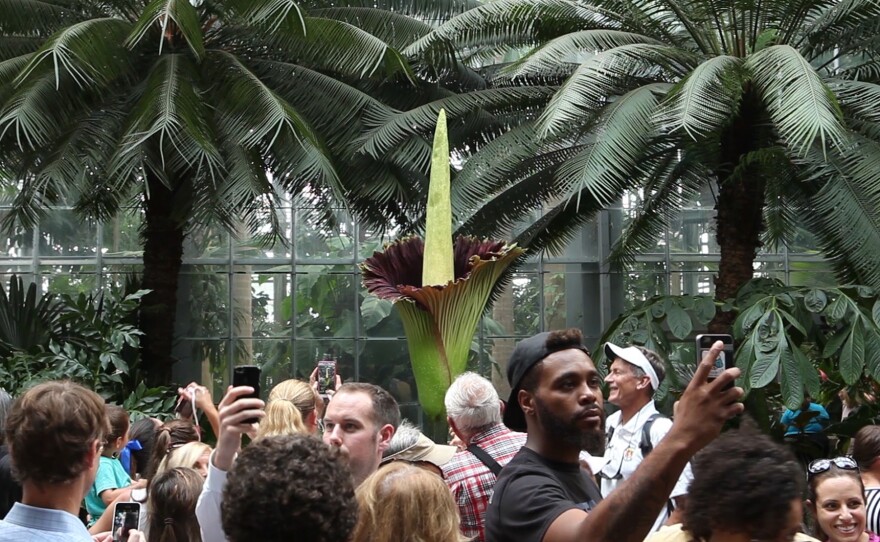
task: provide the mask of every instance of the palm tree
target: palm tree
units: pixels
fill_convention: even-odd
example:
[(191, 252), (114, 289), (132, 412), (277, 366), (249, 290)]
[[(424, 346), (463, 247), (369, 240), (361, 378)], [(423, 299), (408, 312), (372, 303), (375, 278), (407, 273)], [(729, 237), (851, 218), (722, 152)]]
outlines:
[[(716, 300), (730, 299), (753, 274), (754, 255), (762, 243), (785, 243), (800, 221), (815, 234), (842, 279), (880, 287), (880, 22), (880, 1), (862, 0), (602, 0), (593, 5), (567, 0), (495, 0), (459, 15), (403, 49), (404, 54), (437, 59), (443, 65), (480, 69), (496, 92), (507, 92), (509, 87), (558, 88), (546, 107), (486, 145), (466, 162), (453, 185), (462, 234), (495, 235), (532, 213), (540, 202), (551, 209), (514, 240), (531, 249), (559, 249), (581, 223), (628, 191), (641, 190), (645, 201), (613, 249), (613, 259), (623, 264), (652, 242), (684, 204), (709, 185), (717, 192), (715, 225), (722, 258), (716, 280)], [(712, 332), (729, 332), (734, 314), (719, 311), (709, 327)]]
[(0, 178), (19, 189), (6, 225), (34, 225), (52, 204), (71, 203), (80, 214), (102, 220), (133, 204), (143, 212), (143, 286), (153, 292), (143, 300), (140, 327), (146, 333), (142, 353), (152, 381), (163, 382), (169, 378), (178, 281), (184, 237), (200, 225), (218, 222), (235, 232), (243, 225), (272, 241), (279, 235), (276, 211), (285, 193), (308, 194), (321, 220), (331, 216), (330, 207), (351, 198), (370, 208), (364, 201), (374, 196), (387, 203), (417, 168), (391, 167), (354, 154), (352, 144), (370, 119), (385, 118), (396, 110), (370, 94), (437, 87), (435, 83), (418, 81), (412, 68), (392, 44), (409, 43), (432, 29), (416, 17), (442, 11), (461, 12), (472, 6), (460, 1), (426, 3), (406, 1), (295, 4), (290, 0), (0, 0)]

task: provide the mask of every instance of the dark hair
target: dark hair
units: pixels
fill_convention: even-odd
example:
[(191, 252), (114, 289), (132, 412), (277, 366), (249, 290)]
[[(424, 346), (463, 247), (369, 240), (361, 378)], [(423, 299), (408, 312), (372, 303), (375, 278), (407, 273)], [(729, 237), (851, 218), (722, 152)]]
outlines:
[[(643, 354), (650, 364), (656, 375), (658, 380), (658, 385), (664, 381), (665, 375), (665, 366), (662, 360), (657, 353), (653, 351), (638, 345), (632, 345), (636, 348)], [(627, 362), (632, 368), (633, 375), (638, 378), (647, 376), (647, 373), (639, 367), (631, 363)], [(652, 391), (657, 391), (652, 388)]]
[(106, 406), (107, 414), (110, 425), (110, 431), (105, 437), (105, 443), (111, 443), (117, 439), (125, 436), (129, 429), (130, 425), (130, 420), (128, 412), (123, 408), (119, 406), (110, 404)]
[(880, 455), (880, 426), (876, 425), (868, 425), (863, 427), (855, 434), (852, 446), (852, 456), (861, 470), (867, 470), (870, 466)]
[(178, 467), (160, 473), (151, 481), (147, 504), (149, 513), (148, 542), (201, 542), (200, 530), (195, 511), (197, 501), (203, 486), (203, 479), (199, 473), (190, 468)]
[(131, 425), (130, 432), (130, 439), (138, 441), (141, 446), (141, 450), (131, 450), (131, 475), (139, 473), (142, 475), (147, 471), (152, 451), (154, 447), (157, 435), (158, 428), (156, 422), (153, 418), (143, 418), (136, 421)]
[[(856, 481), (860, 489), (864, 501), (864, 485), (859, 471), (855, 469), (841, 469), (832, 463), (829, 469), (820, 473), (810, 475), (807, 485), (807, 498), (810, 503), (809, 507), (814, 517), (817, 517), (816, 509), (817, 505), (817, 494), (816, 490), (822, 481), (832, 478), (844, 477), (848, 477)], [(812, 536), (821, 540), (827, 539), (827, 535), (823, 533), (817, 521), (815, 521)]]
[(342, 393), (365, 393), (371, 398), (373, 409), (373, 413), (372, 418), (377, 427), (379, 427), (390, 424), (396, 429), (400, 424), (401, 417), (399, 407), (397, 402), (391, 394), (379, 386), (373, 384), (360, 382), (351, 382), (343, 384), (337, 391), (337, 394)]
[(149, 480), (154, 476), (162, 460), (173, 450), (187, 443), (200, 440), (199, 435), (192, 421), (179, 419), (168, 421), (158, 428), (153, 448), (148, 467), (144, 473), (144, 477)]
[(692, 462), (693, 479), (688, 492), (688, 504), (685, 508), (683, 526), (697, 541), (709, 540), (714, 530), (748, 534), (750, 539), (774, 540), (787, 526), (792, 501), (802, 496), (803, 475), (801, 469), (790, 451), (753, 427), (753, 422), (746, 420), (740, 429), (728, 431), (695, 456)]
[(222, 526), (230, 542), (249, 542), (253, 540), (264, 542), (335, 542), (348, 540), (357, 520), (357, 508), (351, 474), (339, 450), (306, 435), (292, 435), (265, 437), (250, 444), (241, 452), (228, 475), (222, 498)]
[(104, 400), (94, 392), (70, 381), (51, 381), (37, 385), (26, 392), (15, 401), (7, 419), (6, 428), (6, 441), (10, 448), (14, 475), (21, 482), (33, 482), (37, 484), (57, 484), (70, 481), (80, 475), (86, 467), (85, 460), (97, 442), (103, 442), (106, 434), (110, 431)]
[(6, 420), (13, 403), (13, 397), (4, 389), (0, 388), (0, 444), (4, 443), (4, 437), (6, 425)]
[[(573, 348), (581, 348), (583, 345), (583, 336), (581, 330), (577, 328), (567, 328), (569, 329), (550, 331), (545, 342), (546, 349), (552, 353)], [(537, 362), (529, 368), (520, 380), (519, 388), (529, 392), (534, 393), (538, 386), (542, 372), (543, 366), (543, 360)]]

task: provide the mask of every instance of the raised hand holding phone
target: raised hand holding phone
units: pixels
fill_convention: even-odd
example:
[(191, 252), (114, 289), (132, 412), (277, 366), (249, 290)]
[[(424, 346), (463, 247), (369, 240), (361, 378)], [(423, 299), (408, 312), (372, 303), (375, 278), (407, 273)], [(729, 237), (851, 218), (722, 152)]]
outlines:
[(230, 386), (219, 405), (219, 431), (216, 448), (212, 456), (212, 466), (227, 472), (231, 467), (235, 457), (241, 447), (241, 438), (243, 434), (254, 432), (254, 420), (258, 420), (265, 415), (264, 410), (265, 403), (259, 398), (254, 396), (257, 390), (250, 386)]

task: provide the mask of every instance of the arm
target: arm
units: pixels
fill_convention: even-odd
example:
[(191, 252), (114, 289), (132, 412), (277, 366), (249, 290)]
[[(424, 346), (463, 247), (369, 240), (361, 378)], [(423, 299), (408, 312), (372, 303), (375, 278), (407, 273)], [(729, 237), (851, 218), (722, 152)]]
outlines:
[(817, 405), (819, 414), (816, 419), (817, 422), (824, 427), (830, 424), (830, 420), (829, 415), (824, 407), (820, 405)]
[(235, 458), (241, 447), (241, 439), (242, 435), (253, 431), (253, 424), (242, 423), (244, 420), (263, 417), (264, 402), (258, 399), (238, 399), (253, 392), (252, 387), (242, 386), (228, 389), (227, 393), (221, 401), (219, 411), (219, 428), (217, 445), (210, 458), (208, 477), (196, 505), (196, 515), (199, 521), (203, 542), (226, 542), (226, 537), (222, 527), (221, 516), (222, 494), (228, 471), (232, 468)]
[(589, 513), (574, 509), (562, 513), (551, 525), (542, 542), (588, 541), (593, 542), (642, 542), (648, 533), (691, 456), (719, 435), (724, 422), (743, 411), (743, 405), (738, 402), (743, 393), (743, 389), (734, 387), (724, 390), (725, 386), (733, 382), (740, 372), (737, 368), (728, 369), (712, 382), (707, 382), (709, 372), (723, 345), (719, 340), (704, 357), (677, 406), (677, 416), (666, 438), (662, 440), (629, 478)]
[(186, 388), (178, 388), (178, 394), (182, 397), (189, 398), (189, 390), (194, 390), (195, 404), (196, 408), (202, 411), (207, 421), (215, 435), (219, 435), (219, 413), (217, 408), (213, 402), (210, 390), (206, 387), (192, 381)]
[(795, 414), (795, 412), (789, 409), (786, 409), (781, 418), (781, 422), (786, 428), (791, 425)]
[(119, 500), (130, 500), (131, 489), (141, 489), (146, 487), (146, 480), (140, 480), (122, 488), (107, 489), (101, 492), (99, 496), (107, 507)]
[[(108, 505), (102, 514), (88, 530), (93, 535), (100, 535), (111, 530), (113, 517), (116, 502), (127, 502), (131, 500), (131, 489), (126, 489), (124, 490), (119, 490), (123, 492)], [(103, 496), (107, 491), (101, 494)]]

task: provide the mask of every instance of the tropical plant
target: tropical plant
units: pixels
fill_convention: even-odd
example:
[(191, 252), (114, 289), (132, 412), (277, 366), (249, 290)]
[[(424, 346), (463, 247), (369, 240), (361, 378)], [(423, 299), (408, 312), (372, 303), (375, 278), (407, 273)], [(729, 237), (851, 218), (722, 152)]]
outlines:
[[(756, 250), (763, 244), (786, 244), (800, 224), (816, 235), (842, 281), (880, 287), (880, 84), (880, 4), (875, 0), (768, 0), (604, 1), (588, 4), (571, 0), (496, 0), (456, 16), (404, 49), (405, 53), (431, 59), (450, 70), (479, 69), (496, 95), (518, 88), (559, 87), (546, 107), (526, 106), (532, 117), (487, 143), (465, 162), (452, 187), (456, 213), (463, 223), (460, 232), (486, 236), (507, 231), (522, 220), (528, 224), (513, 241), (530, 249), (561, 249), (579, 225), (629, 191), (641, 191), (644, 201), (611, 254), (617, 263), (631, 262), (635, 253), (654, 242), (672, 216), (704, 190), (717, 191), (715, 229), (721, 256), (715, 283), (716, 300), (730, 299), (753, 275)], [(708, 328), (714, 332), (729, 332), (735, 313), (718, 310)], [(542, 203), (550, 208), (536, 220), (527, 218)], [(452, 110), (452, 118), (460, 120), (465, 113)], [(392, 139), (395, 127), (388, 126), (385, 134)]]
[(135, 327), (137, 307), (146, 290), (126, 292), (118, 287), (94, 295), (38, 294), (36, 284), (31, 283), (25, 292), (21, 278), (13, 276), (10, 280), (8, 292), (0, 285), (0, 376), (0, 386), (15, 395), (36, 383), (47, 380), (68, 379), (81, 383), (98, 393), (109, 402), (122, 405), (136, 418), (147, 415), (164, 417), (171, 413), (176, 394), (168, 387), (147, 388), (143, 383), (138, 347), (142, 333)]
[[(155, 382), (169, 378), (178, 280), (184, 236), (214, 220), (236, 232), (243, 225), (269, 242), (278, 234), (276, 209), (284, 193), (307, 193), (317, 216), (330, 221), (330, 202), (359, 201), (362, 209), (402, 208), (397, 197), (407, 194), (408, 178), (426, 174), (427, 162), (413, 165), (390, 154), (387, 162), (373, 164), (372, 157), (353, 153), (365, 123), (395, 115), (397, 110), (367, 93), (421, 100), (440, 89), (435, 81), (415, 85), (415, 73), (395, 48), (429, 32), (430, 26), (416, 18), (464, 10), (471, 4), (457, 1), (431, 3), (403, 1), (298, 4), (288, 0), (109, 0), (0, 0), (0, 178), (18, 190), (5, 226), (35, 224), (52, 204), (69, 203), (82, 215), (105, 221), (131, 202), (143, 209), (143, 286), (152, 292), (144, 298), (140, 317), (148, 376)], [(379, 199), (375, 207), (365, 201)]]
[(454, 379), (465, 370), (477, 325), (492, 295), (505, 281), (505, 270), (523, 254), (523, 249), (502, 242), (465, 237), (452, 238), (449, 149), (445, 111), (441, 109), (437, 121), (432, 154), (431, 183), (428, 200), (425, 239), (413, 236), (396, 241), (363, 262), (361, 266), (365, 286), (374, 295), (394, 302), (402, 319), (421, 405), (427, 416), (436, 421), (443, 418), (445, 392)]

